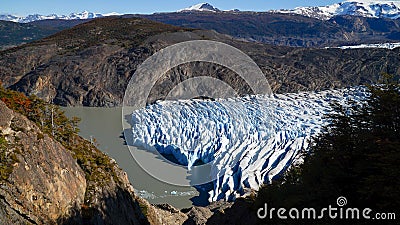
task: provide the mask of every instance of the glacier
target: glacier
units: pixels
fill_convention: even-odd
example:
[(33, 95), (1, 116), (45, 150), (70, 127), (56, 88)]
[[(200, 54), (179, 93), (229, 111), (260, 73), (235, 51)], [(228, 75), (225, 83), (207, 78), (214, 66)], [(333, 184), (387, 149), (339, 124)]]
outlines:
[(190, 169), (198, 162), (207, 163), (211, 165), (212, 188), (209, 192), (209, 201), (226, 200), (233, 200), (238, 197), (247, 195), (252, 190), (258, 190), (262, 184), (268, 183), (281, 174), (294, 163), (301, 163), (302, 153), (309, 148), (311, 138), (319, 134), (324, 126), (329, 122), (324, 116), (333, 111), (331, 103), (336, 102), (345, 106), (349, 100), (359, 102), (369, 95), (365, 87), (354, 87), (344, 89), (313, 92), (278, 94), (271, 96), (261, 95), (211, 100), (192, 100), (160, 101), (132, 113), (132, 122), (133, 144), (149, 150), (156, 150), (163, 154), (172, 154), (181, 165), (185, 165)]

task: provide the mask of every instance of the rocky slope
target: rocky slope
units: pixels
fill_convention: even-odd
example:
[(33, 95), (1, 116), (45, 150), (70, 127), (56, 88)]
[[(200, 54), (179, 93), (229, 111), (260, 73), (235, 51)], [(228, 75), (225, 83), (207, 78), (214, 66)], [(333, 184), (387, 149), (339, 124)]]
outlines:
[(166, 204), (157, 205), (153, 206), (154, 211), (162, 224), (175, 225), (200, 225), (209, 224), (213, 225), (230, 224), (261, 224), (262, 221), (258, 219), (252, 208), (253, 201), (250, 199), (245, 199), (239, 198), (234, 203), (221, 201), (212, 203), (205, 207), (194, 206), (186, 209), (178, 210)]
[(4, 103), (0, 100), (0, 121), (1, 137), (4, 142), (7, 142), (7, 146), (2, 146), (1, 151), (2, 157), (1, 168), (0, 209), (0, 224), (51, 224), (57, 222), (59, 218), (72, 216), (76, 213), (75, 209), (80, 207), (84, 200), (86, 186), (85, 175), (72, 156), (62, 145), (54, 141), (48, 135), (44, 134), (31, 122), (24, 117), (7, 108)]
[[(221, 41), (238, 48), (248, 54), (260, 66), (275, 92), (291, 92), (313, 90), (354, 85), (376, 81), (381, 72), (398, 73), (400, 57), (398, 48), (393, 50), (381, 49), (353, 49), (355, 50), (293, 48), (238, 41), (229, 36), (210, 31), (186, 29), (137, 18), (120, 18), (114, 17), (93, 20), (36, 42), (12, 49), (0, 52), (0, 78), (5, 86), (30, 94), (34, 94), (50, 102), (63, 105), (108, 106), (120, 105), (127, 82), (134, 73), (138, 65), (155, 52), (165, 47), (182, 41), (203, 39)], [(163, 98), (165, 92), (181, 81), (193, 76), (210, 75), (227, 82), (242, 94), (249, 93), (249, 89), (233, 72), (219, 66), (206, 63), (190, 63), (171, 69), (159, 82), (151, 94), (150, 101)]]
[(146, 213), (148, 207), (151, 212), (152, 206), (145, 201), (136, 197), (125, 173), (110, 159), (85, 140), (75, 139), (75, 142), (86, 143), (85, 149), (81, 152), (65, 147), (48, 135), (44, 133), (32, 122), (25, 117), (13, 111), (0, 100), (0, 126), (1, 132), (0, 141), (1, 159), (0, 170), (1, 174), (0, 187), (0, 224), (7, 224), (150, 224), (158, 224), (157, 217)]

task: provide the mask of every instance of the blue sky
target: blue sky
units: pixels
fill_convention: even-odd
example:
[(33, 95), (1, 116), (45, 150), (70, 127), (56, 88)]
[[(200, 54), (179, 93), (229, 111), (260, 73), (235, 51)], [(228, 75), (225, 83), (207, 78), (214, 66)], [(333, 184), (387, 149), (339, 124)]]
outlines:
[(207, 2), (220, 9), (232, 9), (236, 8), (241, 10), (264, 11), (272, 9), (293, 8), (297, 6), (315, 6), (328, 5), (334, 3), (340, 2), (340, 0), (283, 0), (212, 0), (207, 1), (201, 0), (143, 0), (139, 1), (129, 0), (118, 0), (116, 1), (106, 0), (29, 0), (0, 0), (0, 14), (8, 13), (22, 16), (35, 13), (44, 14), (49, 14), (53, 13), (60, 14), (68, 14), (72, 12), (80, 12), (84, 10), (101, 13), (117, 12), (122, 13), (142, 13), (165, 12), (175, 11), (202, 2)]

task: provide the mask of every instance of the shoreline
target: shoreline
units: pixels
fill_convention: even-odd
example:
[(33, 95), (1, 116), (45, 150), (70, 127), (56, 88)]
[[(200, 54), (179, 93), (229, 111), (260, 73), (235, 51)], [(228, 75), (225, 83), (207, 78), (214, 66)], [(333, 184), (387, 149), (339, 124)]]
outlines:
[(123, 134), (122, 121), (121, 117), (122, 113), (122, 107), (90, 107), (79, 106), (75, 107), (60, 107), (68, 117), (75, 116), (81, 118), (81, 122), (79, 123), (80, 135), (85, 138), (96, 142), (100, 150), (115, 160), (120, 167), (127, 173), (129, 180), (134, 188), (136, 193), (140, 197), (144, 198), (152, 204), (158, 204), (167, 203), (179, 209), (191, 207), (198, 204), (204, 205), (203, 198), (204, 192), (200, 197), (200, 192), (193, 187), (182, 187), (176, 186), (162, 182), (151, 176), (140, 167), (133, 158), (129, 151), (128, 147), (124, 144), (124, 140), (121, 135)]

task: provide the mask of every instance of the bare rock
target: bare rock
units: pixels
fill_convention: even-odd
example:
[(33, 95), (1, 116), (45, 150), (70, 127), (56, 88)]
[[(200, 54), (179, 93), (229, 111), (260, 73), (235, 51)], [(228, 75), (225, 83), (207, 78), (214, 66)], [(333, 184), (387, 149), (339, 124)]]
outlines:
[(0, 125), (2, 135), (7, 141), (9, 146), (4, 153), (9, 156), (14, 156), (14, 162), (11, 166), (12, 172), (9, 174), (7, 179), (1, 179), (0, 194), (0, 224), (55, 224), (59, 218), (73, 215), (83, 202), (86, 186), (85, 175), (68, 150), (47, 135), (42, 133), (35, 125), (23, 116), (8, 109), (4, 103), (0, 101), (0, 110), (1, 114)]

